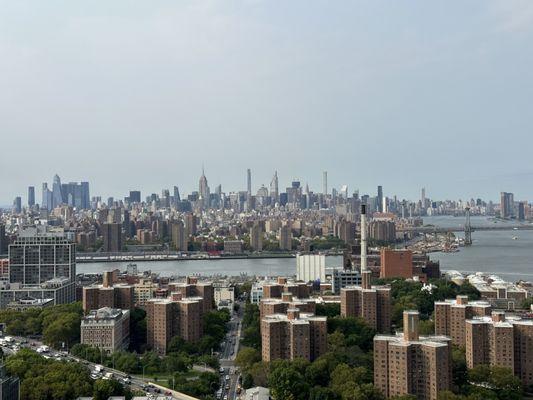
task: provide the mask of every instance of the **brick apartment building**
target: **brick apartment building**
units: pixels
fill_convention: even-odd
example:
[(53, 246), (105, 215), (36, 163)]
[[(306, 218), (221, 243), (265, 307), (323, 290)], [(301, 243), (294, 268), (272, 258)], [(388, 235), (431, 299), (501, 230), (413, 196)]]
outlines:
[(440, 335), (449, 336), (453, 344), (464, 347), (466, 343), (465, 332), (466, 324), (466, 320), (478, 316), (491, 316), (492, 306), (486, 301), (469, 301), (467, 296), (459, 295), (454, 299), (448, 299), (444, 301), (435, 302), (435, 310), (434, 314), (435, 326), (435, 334)]
[(390, 397), (411, 394), (422, 400), (437, 400), (439, 392), (450, 389), (452, 382), (452, 371), (451, 342), (449, 338), (444, 336), (420, 336), (418, 331), (419, 315), (418, 311), (405, 311), (403, 317), (404, 328), (403, 334), (391, 335), (375, 335), (374, 340), (374, 386), (382, 391), (386, 397)]
[(389, 286), (370, 286), (370, 271), (366, 271), (362, 273), (362, 286), (353, 286), (342, 288), (340, 296), (341, 300), (341, 316), (346, 317), (361, 317), (373, 328), (382, 333), (388, 333), (391, 329), (391, 314), (392, 310), (391, 299), (391, 290)]
[(124, 284), (116, 284), (116, 271), (108, 271), (103, 273), (103, 283), (99, 285), (94, 285), (83, 287), (82, 292), (82, 302), (84, 311), (87, 313), (92, 310), (96, 310), (105, 307), (129, 310), (133, 309), (134, 305), (134, 288), (132, 285)]
[(130, 311), (105, 307), (97, 310), (93, 310), (89, 314), (82, 318), (80, 327), (81, 337), (81, 343), (101, 349), (108, 354), (128, 348), (130, 333)]
[(203, 300), (202, 304), (204, 314), (213, 309), (214, 305), (214, 288), (212, 282), (199, 282), (197, 278), (193, 277), (187, 277), (185, 282), (168, 282), (168, 289), (169, 293), (180, 293), (183, 298), (194, 297), (201, 297)]
[(297, 298), (291, 293), (285, 291), (280, 299), (276, 298), (272, 298), (262, 299), (259, 305), (260, 311), (260, 317), (261, 319), (269, 315), (276, 314), (286, 314), (288, 309), (298, 309), (301, 313), (314, 314), (316, 310), (316, 302), (312, 299), (301, 299)]
[(520, 378), (524, 386), (533, 385), (533, 320), (527, 320), (512, 316), (506, 317), (505, 312), (493, 312), (491, 317), (476, 317), (466, 321), (466, 358), (468, 369), (481, 364), (485, 364), (510, 368), (516, 376)]
[(178, 336), (189, 342), (197, 342), (202, 336), (203, 299), (199, 297), (179, 298), (179, 295), (172, 298), (159, 299), (157, 298), (151, 299), (146, 302), (147, 321), (147, 343), (149, 348), (161, 355), (165, 355), (170, 341), (174, 336)]
[(284, 359), (293, 360), (297, 358), (302, 358), (312, 361), (327, 351), (327, 318), (316, 316), (306, 313), (302, 313), (297, 309), (293, 308), (289, 308), (286, 314), (272, 314), (264, 317), (261, 321), (262, 353), (262, 360), (268, 362), (277, 359)]

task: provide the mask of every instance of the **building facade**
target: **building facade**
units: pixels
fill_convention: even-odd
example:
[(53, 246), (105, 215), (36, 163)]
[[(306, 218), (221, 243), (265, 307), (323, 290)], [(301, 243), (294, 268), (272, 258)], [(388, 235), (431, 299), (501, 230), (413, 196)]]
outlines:
[(466, 321), (466, 355), (467, 367), (471, 368), (481, 364), (510, 368), (516, 376), (520, 378), (524, 386), (533, 385), (533, 320), (527, 320), (512, 316), (507, 318), (504, 312), (493, 312), (491, 316), (476, 317)]
[(121, 350), (127, 349), (129, 344), (130, 330), (130, 311), (105, 307), (97, 310), (94, 310), (82, 318), (80, 327), (81, 335), (81, 343), (98, 348), (109, 354)]
[(449, 338), (442, 336), (420, 336), (418, 330), (419, 315), (417, 311), (404, 311), (404, 326), (403, 333), (392, 336), (386, 335), (375, 335), (374, 340), (374, 387), (379, 388), (386, 397), (406, 395), (413, 395), (422, 400), (437, 400), (438, 394), (442, 391), (450, 389), (452, 384), (452, 373), (451, 342)]
[(491, 315), (492, 308), (489, 302), (483, 301), (468, 301), (468, 296), (457, 295), (456, 299), (451, 299), (434, 303), (435, 334), (440, 335), (449, 336), (453, 344), (459, 346), (464, 347), (466, 344), (465, 328), (466, 330), (466, 320), (478, 316), (487, 316)]
[(297, 309), (289, 308), (286, 314), (271, 314), (261, 319), (262, 355), (262, 361), (269, 362), (278, 359), (284, 359), (293, 360), (297, 358), (303, 358), (311, 361), (319, 357), (327, 351), (327, 318), (314, 316), (314, 314), (302, 313)]

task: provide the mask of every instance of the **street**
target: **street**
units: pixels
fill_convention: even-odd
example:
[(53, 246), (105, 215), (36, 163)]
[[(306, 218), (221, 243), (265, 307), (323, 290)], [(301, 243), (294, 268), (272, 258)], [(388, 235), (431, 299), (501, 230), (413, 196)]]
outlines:
[(229, 327), (226, 338), (221, 347), (220, 356), (221, 374), (221, 388), (217, 393), (217, 399), (233, 400), (238, 398), (239, 384), (239, 379), (240, 375), (235, 365), (235, 358), (238, 352), (240, 343), (243, 313), (244, 313), (244, 302), (240, 301), (237, 301), (239, 308), (238, 312), (233, 312), (231, 321), (228, 323)]

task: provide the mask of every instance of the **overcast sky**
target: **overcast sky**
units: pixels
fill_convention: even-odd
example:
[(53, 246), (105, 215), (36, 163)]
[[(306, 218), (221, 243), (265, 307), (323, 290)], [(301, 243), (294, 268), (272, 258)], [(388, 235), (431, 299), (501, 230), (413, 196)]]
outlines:
[(35, 185), (37, 201), (41, 201), (40, 185), (58, 173), (64, 181), (90, 180), (92, 195), (124, 197), (130, 189), (140, 189), (143, 196), (178, 184), (182, 192), (197, 190), (203, 162), (211, 188), (221, 182), (224, 192), (246, 189), (246, 168), (251, 168), (254, 191), (278, 170), (282, 189), (295, 177), (320, 192), (322, 171), (327, 169), (331, 188), (347, 184), (351, 193), (355, 189), (372, 194), (381, 183), (385, 194), (417, 199), (423, 185), (432, 198), (469, 198), (475, 196), (498, 200), (500, 190), (515, 191), (515, 198), (533, 200), (533, 0), (467, 1), (342, 1), (338, 0), (144, 1), (0, 0), (0, 204), (10, 204), (17, 194), (26, 201), (27, 185)]

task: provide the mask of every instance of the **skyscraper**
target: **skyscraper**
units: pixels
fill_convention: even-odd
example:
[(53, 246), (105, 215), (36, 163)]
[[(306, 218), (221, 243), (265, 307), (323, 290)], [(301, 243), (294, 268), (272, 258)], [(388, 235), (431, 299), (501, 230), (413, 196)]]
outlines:
[(178, 186), (174, 186), (173, 190), (174, 202), (176, 204), (181, 201), (180, 194)]
[(22, 201), (20, 196), (16, 196), (13, 203), (13, 211), (18, 214), (21, 213), (22, 209)]
[(129, 202), (132, 203), (140, 203), (141, 201), (141, 192), (139, 191), (130, 191), (129, 194)]
[(52, 205), (51, 209), (55, 208), (63, 203), (63, 199), (61, 183), (60, 177), (56, 174), (54, 177), (53, 181), (52, 194)]
[(122, 223), (105, 223), (102, 225), (103, 247), (103, 252), (120, 252), (122, 249)]
[(271, 196), (273, 202), (279, 201), (278, 200), (279, 195), (279, 191), (278, 178), (277, 171), (275, 171), (275, 173), (271, 181), (270, 186), (270, 198)]
[(35, 187), (33, 186), (29, 186), (28, 189), (28, 205), (30, 208), (34, 206), (35, 204)]
[(89, 182), (82, 182), (80, 183), (81, 189), (81, 208), (84, 209), (89, 209), (91, 208), (90, 199)]
[(209, 203), (210, 195), (208, 183), (207, 179), (204, 172), (204, 168), (202, 166), (202, 175), (199, 180), (199, 191), (200, 199), (202, 203), (202, 207), (207, 208), (209, 207)]
[(510, 218), (514, 216), (514, 194), (512, 193), (505, 192), (501, 192), (500, 209), (500, 217), (506, 219), (506, 218)]
[(42, 187), (42, 199), (41, 208), (43, 208), (49, 211), (52, 209), (52, 192), (49, 190), (47, 182), (43, 182)]
[(377, 188), (377, 209), (379, 212), (383, 212), (383, 190), (381, 185), (380, 184)]
[(328, 192), (328, 175), (327, 171), (323, 171), (323, 195), (324, 197), (327, 196)]
[(250, 197), (252, 193), (252, 192), (251, 185), (252, 187), (251, 180), (251, 170), (249, 169), (247, 169), (247, 193), (248, 197)]

